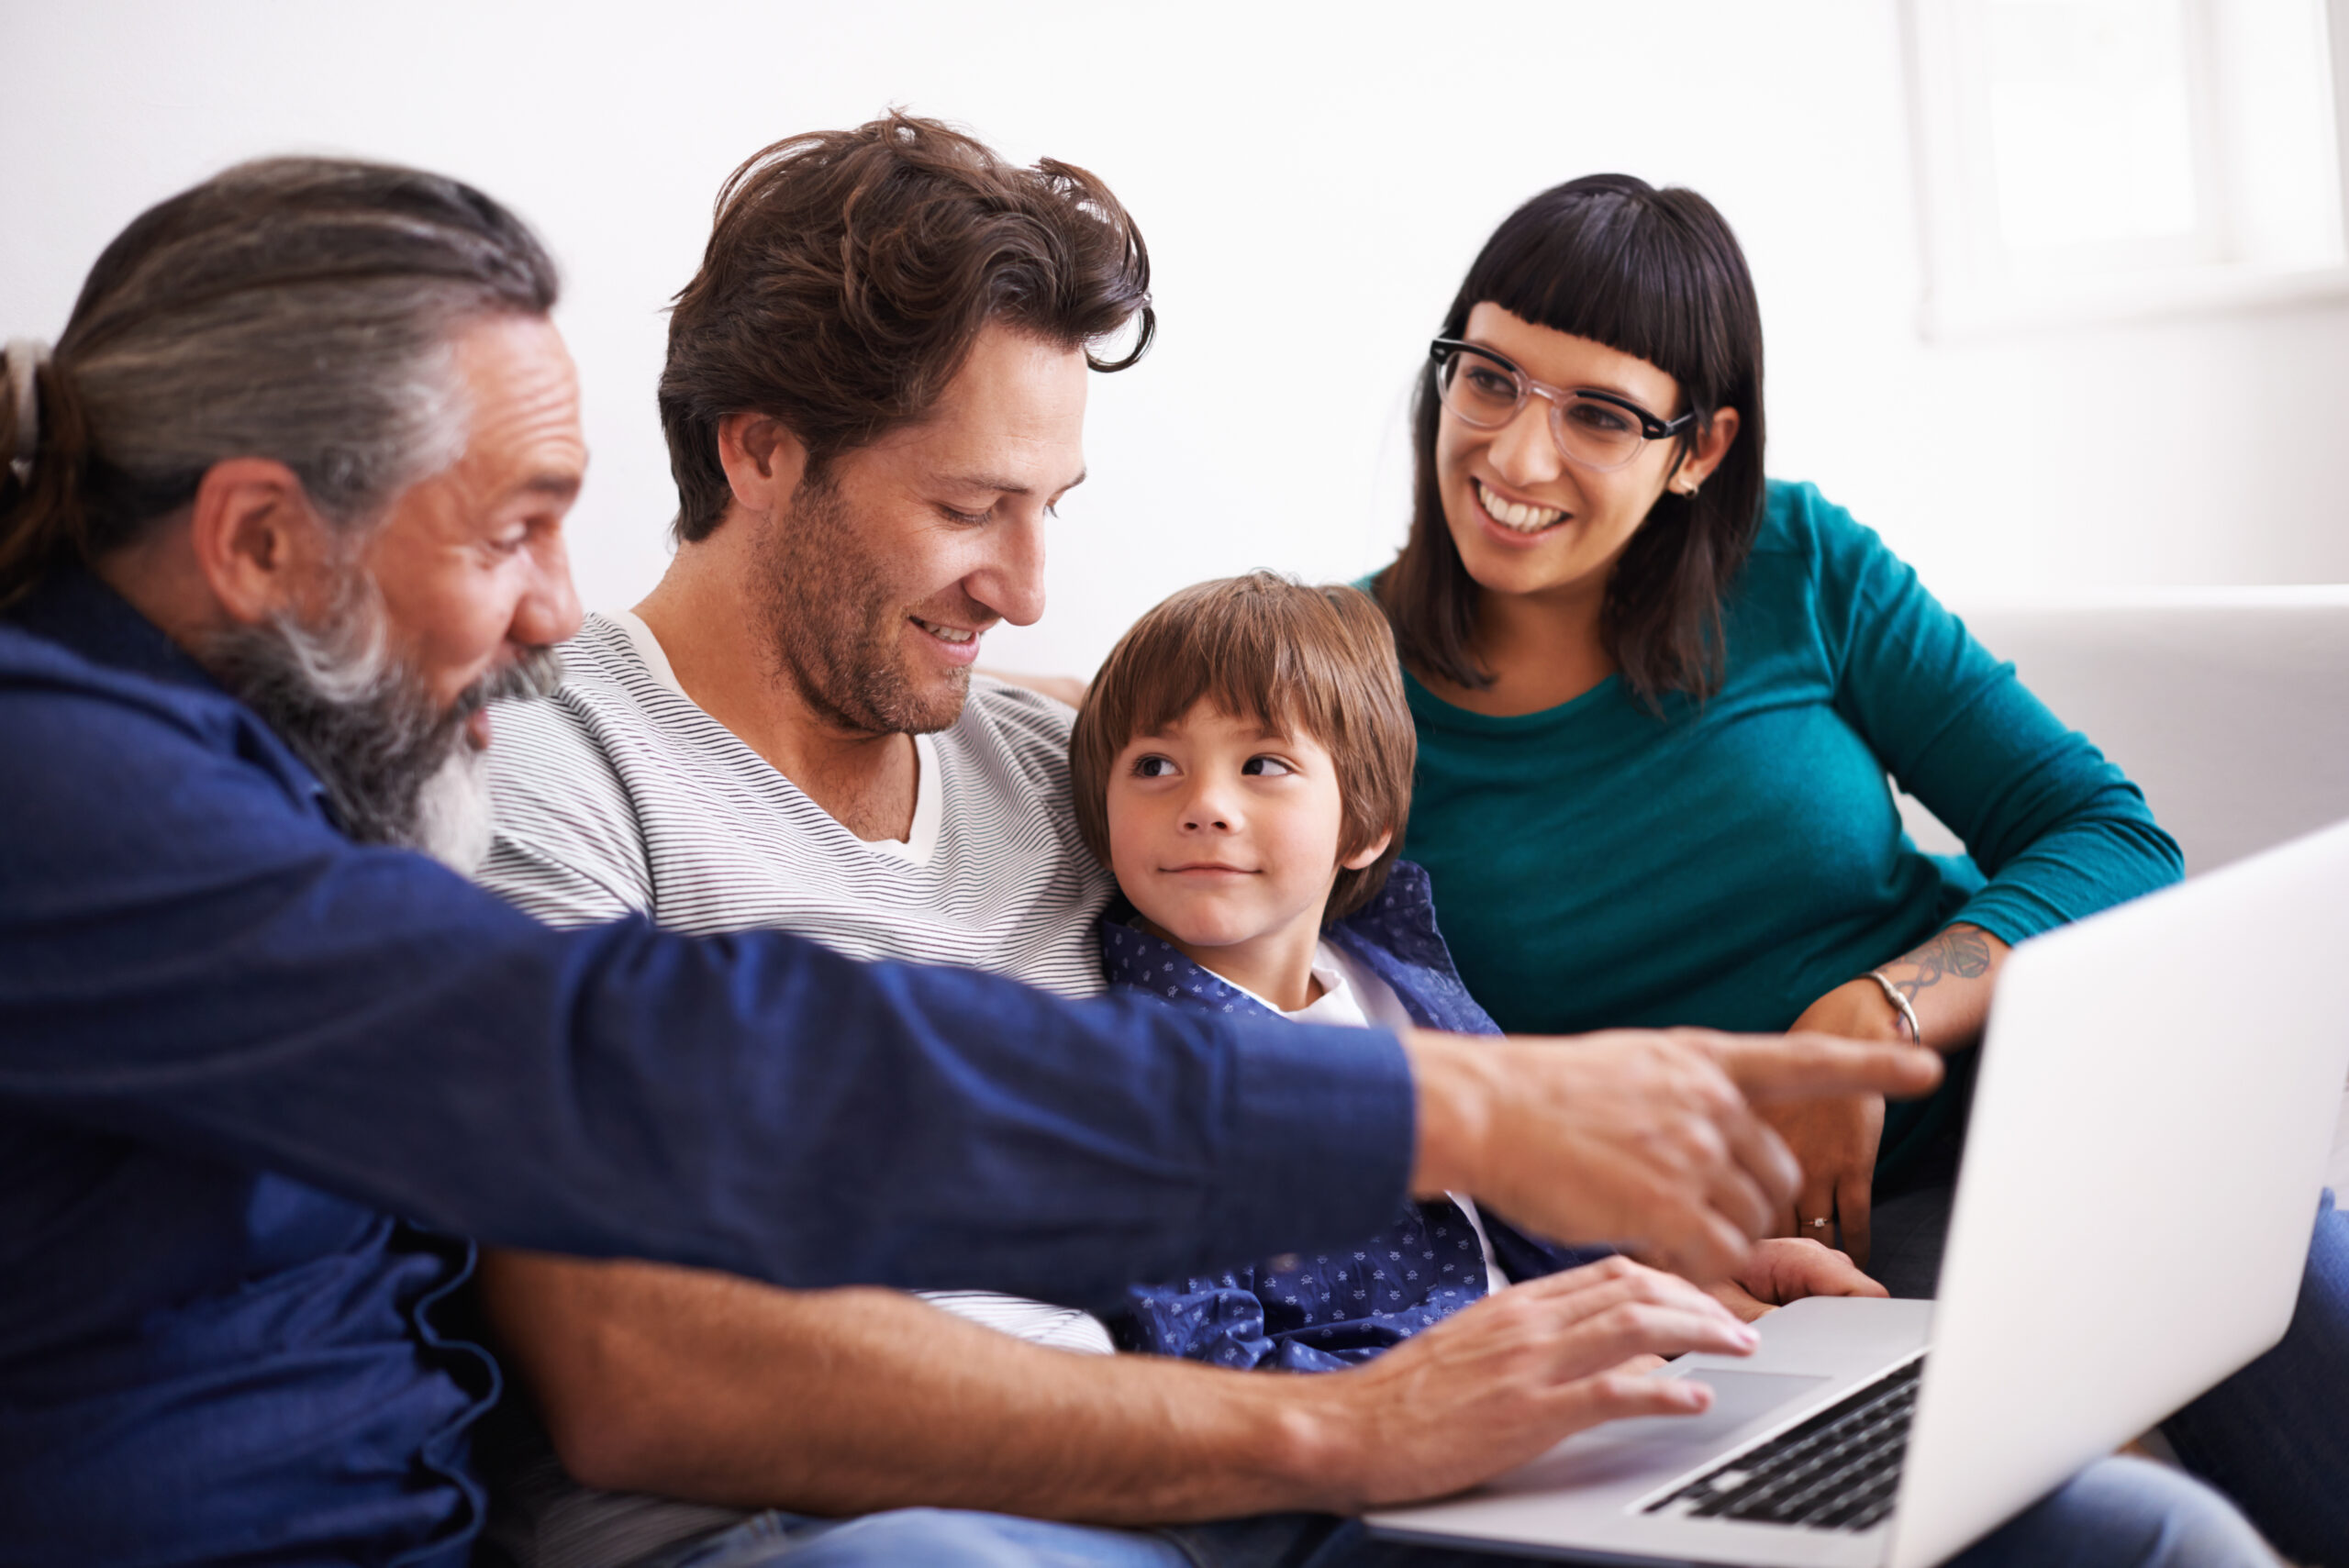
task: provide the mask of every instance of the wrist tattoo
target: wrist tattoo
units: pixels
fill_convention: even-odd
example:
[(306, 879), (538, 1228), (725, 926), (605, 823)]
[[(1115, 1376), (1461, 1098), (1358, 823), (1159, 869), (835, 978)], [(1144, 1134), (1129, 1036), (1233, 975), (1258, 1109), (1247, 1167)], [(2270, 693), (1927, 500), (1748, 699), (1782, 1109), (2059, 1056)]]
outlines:
[(1949, 975), (1969, 980), (1981, 978), (1990, 971), (1992, 955), (1987, 934), (1975, 927), (1954, 926), (1944, 930), (1897, 962), (1915, 969), (1915, 975), (1895, 979), (1895, 985), (1911, 999)]

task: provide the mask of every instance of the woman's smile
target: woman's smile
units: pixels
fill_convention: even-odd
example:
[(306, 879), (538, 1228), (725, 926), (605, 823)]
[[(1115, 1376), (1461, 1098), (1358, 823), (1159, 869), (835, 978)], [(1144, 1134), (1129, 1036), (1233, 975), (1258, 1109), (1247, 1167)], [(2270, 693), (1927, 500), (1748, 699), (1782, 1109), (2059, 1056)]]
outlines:
[(1475, 501), (1486, 517), (1497, 525), (1514, 533), (1530, 536), (1542, 532), (1569, 517), (1564, 508), (1510, 499), (1482, 478), (1472, 478), (1471, 483)]

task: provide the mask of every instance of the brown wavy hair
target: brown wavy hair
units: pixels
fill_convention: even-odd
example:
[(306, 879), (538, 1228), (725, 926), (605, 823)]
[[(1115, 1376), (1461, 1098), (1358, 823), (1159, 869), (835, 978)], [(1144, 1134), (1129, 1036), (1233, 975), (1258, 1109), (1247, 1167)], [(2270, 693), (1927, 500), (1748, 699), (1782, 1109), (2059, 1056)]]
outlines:
[[(1719, 687), (1723, 658), (1722, 601), (1752, 548), (1764, 493), (1763, 348), (1759, 307), (1743, 254), (1725, 219), (1703, 196), (1684, 188), (1658, 189), (1629, 174), (1582, 177), (1533, 196), (1500, 225), (1470, 268), (1438, 336), (1460, 338), (1475, 305), (1490, 301), (1521, 319), (1598, 342), (1648, 361), (1674, 377), (1704, 430), (1721, 408), (1735, 408), (1741, 419), (1731, 449), (1696, 498), (1668, 491), (1657, 501), (1618, 561), (1607, 585), (1603, 632), (1628, 688), (1653, 709), (1673, 691), (1702, 700)], [(1465, 568), (1446, 524), (1434, 455), (1442, 411), (1431, 361), (1419, 375), (1411, 417), (1415, 466), (1412, 523), (1404, 549), (1374, 583), (1408, 663), (1474, 690), (1493, 684), (1474, 655), (1479, 588)], [(1693, 448), (1693, 434), (1676, 438), (1684, 453)]]
[[(680, 502), (674, 532), (680, 542), (704, 539), (720, 522), (732, 495), (718, 458), (717, 427), (726, 416), (751, 411), (776, 417), (807, 450), (807, 482), (819, 484), (831, 460), (925, 416), (961, 367), (983, 326), (998, 320), (1060, 348), (1085, 349), (1095, 370), (1123, 370), (1141, 359), (1155, 332), (1147, 249), (1135, 224), (1103, 182), (1083, 169), (1048, 159), (1029, 169), (1009, 165), (979, 141), (940, 122), (895, 112), (852, 130), (809, 133), (776, 142), (743, 162), (722, 186), (701, 269), (675, 299), (658, 400)], [(1140, 316), (1140, 328), (1127, 352), (1107, 361), (1091, 350)]]
[(1262, 571), (1181, 589), (1141, 617), (1118, 643), (1089, 688), (1071, 735), (1070, 756), (1074, 808), (1083, 839), (1104, 866), (1110, 864), (1106, 794), (1118, 754), (1134, 739), (1174, 724), (1204, 697), (1224, 712), (1281, 732), (1309, 736), (1332, 755), (1341, 800), (1341, 861), (1360, 852), (1386, 833), (1392, 835), (1384, 853), (1367, 868), (1339, 870), (1324, 915), (1325, 924), (1354, 912), (1376, 896), (1398, 854), (1410, 803), (1417, 740), (1386, 617), (1368, 595), (1351, 586), (1308, 587), (1291, 578)]

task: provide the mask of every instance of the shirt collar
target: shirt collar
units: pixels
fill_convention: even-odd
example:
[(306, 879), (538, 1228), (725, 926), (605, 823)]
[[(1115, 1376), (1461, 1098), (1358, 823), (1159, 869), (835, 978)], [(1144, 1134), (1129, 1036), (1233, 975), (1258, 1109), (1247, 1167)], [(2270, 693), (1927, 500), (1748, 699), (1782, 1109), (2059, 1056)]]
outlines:
[(1120, 898), (1100, 920), (1105, 978), (1112, 987), (1123, 984), (1166, 999), (1228, 1012), (1250, 1008), (1275, 1012), (1259, 997), (1219, 978), (1162, 939), (1125, 923), (1121, 916), (1131, 916), (1131, 907)]
[(163, 630), (83, 564), (73, 563), (52, 569), (5, 618), (22, 630), (56, 645), (94, 664), (196, 695), (183, 710), (212, 714), (221, 734), (241, 736), (236, 749), (265, 765), (288, 791), (322, 817), (334, 820), (328, 795), (316, 774), (260, 717), (226, 691)]
[(1342, 969), (1327, 961), (1335, 955), (1327, 942), (1318, 948), (1310, 973), (1322, 988), (1322, 994), (1303, 1008), (1283, 1014), (1299, 1021), (1367, 1026), (1370, 1022), (1365, 1002)]
[(7, 617), (25, 629), (99, 664), (173, 684), (194, 686), (216, 692), (219, 689), (204, 670), (160, 628), (86, 567), (77, 562), (52, 568)]

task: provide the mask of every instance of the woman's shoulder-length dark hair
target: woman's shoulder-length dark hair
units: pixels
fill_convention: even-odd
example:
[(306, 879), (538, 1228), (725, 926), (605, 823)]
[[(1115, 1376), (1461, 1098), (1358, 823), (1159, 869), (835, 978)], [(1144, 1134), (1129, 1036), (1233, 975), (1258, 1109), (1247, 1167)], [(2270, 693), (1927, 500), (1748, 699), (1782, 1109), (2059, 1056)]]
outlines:
[[(1674, 691), (1701, 699), (1718, 688), (1723, 667), (1722, 599), (1751, 548), (1763, 499), (1762, 341), (1758, 304), (1742, 250), (1718, 209), (1692, 190), (1653, 187), (1633, 176), (1599, 173), (1562, 184), (1530, 199), (1498, 227), (1473, 264), (1444, 320), (1442, 336), (1459, 338), (1475, 304), (1490, 301), (1521, 319), (1603, 344), (1653, 363), (1675, 378), (1703, 428), (1721, 408), (1736, 408), (1741, 423), (1729, 452), (1695, 498), (1666, 491), (1625, 549), (1607, 585), (1604, 633), (1627, 686), (1652, 707)], [(1421, 371), (1413, 406), (1414, 498), (1410, 532), (1402, 551), (1375, 582), (1407, 663), (1473, 690), (1492, 683), (1473, 654), (1478, 595), (1446, 526), (1435, 459), (1440, 412), (1432, 361)]]

